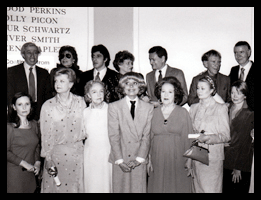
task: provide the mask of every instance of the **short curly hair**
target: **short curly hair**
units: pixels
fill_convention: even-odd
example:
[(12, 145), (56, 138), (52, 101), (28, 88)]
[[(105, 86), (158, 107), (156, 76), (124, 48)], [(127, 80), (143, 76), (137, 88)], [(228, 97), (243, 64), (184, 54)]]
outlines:
[(154, 93), (156, 97), (160, 100), (161, 100), (161, 94), (162, 86), (166, 83), (167, 83), (171, 84), (174, 88), (174, 103), (178, 104), (177, 105), (181, 103), (183, 99), (184, 93), (183, 89), (182, 89), (180, 81), (175, 77), (169, 76), (171, 77), (165, 77), (160, 81), (156, 83)]
[(97, 80), (91, 80), (87, 82), (84, 88), (84, 98), (87, 104), (91, 103), (92, 102), (91, 98), (88, 97), (88, 92), (89, 94), (90, 90), (94, 84), (98, 83), (99, 84), (103, 87), (104, 91), (104, 101), (108, 103), (109, 102), (107, 97), (109, 93), (109, 92), (105, 84), (106, 83), (101, 82), (103, 81)]
[(133, 55), (129, 52), (125, 50), (123, 51), (119, 51), (115, 56), (115, 60), (114, 58), (113, 64), (114, 68), (119, 72), (120, 71), (119, 64), (124, 62), (124, 60), (130, 59), (133, 63), (135, 59)]
[(117, 88), (117, 92), (124, 96), (126, 95), (124, 91), (126, 81), (130, 79), (132, 79), (138, 82), (139, 84), (139, 91), (137, 95), (138, 97), (142, 95), (147, 89), (147, 86), (143, 78), (140, 73), (134, 72), (128, 72), (124, 74), (119, 81), (118, 87)]

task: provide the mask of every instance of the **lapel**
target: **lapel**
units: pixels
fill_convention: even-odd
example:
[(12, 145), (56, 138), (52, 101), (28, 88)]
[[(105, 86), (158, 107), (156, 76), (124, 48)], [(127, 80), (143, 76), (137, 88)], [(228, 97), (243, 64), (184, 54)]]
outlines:
[(142, 110), (139, 108), (141, 107), (140, 104), (141, 103), (139, 99), (138, 105), (135, 111), (135, 117), (133, 121), (129, 108), (126, 101), (126, 97), (125, 97), (121, 100), (122, 102), (122, 109), (123, 115), (126, 119), (126, 121), (125, 123), (127, 124), (132, 135), (138, 139), (139, 138), (139, 134), (138, 130), (140, 117)]
[(18, 79), (20, 84), (24, 86), (21, 88), (26, 88), (26, 93), (27, 93), (29, 92), (28, 87), (29, 83), (27, 81), (26, 75), (23, 63), (20, 65), (19, 72), (17, 69), (17, 77), (19, 77)]
[(252, 64), (252, 65), (249, 71), (245, 81), (248, 82), (250, 79), (250, 81), (254, 78), (252, 78), (254, 75), (254, 62), (252, 61), (251, 60)]

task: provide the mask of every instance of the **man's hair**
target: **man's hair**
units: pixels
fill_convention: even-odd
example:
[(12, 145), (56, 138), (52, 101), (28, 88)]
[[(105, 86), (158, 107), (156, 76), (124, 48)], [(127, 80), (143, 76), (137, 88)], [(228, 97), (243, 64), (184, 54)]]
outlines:
[(166, 49), (160, 46), (156, 46), (152, 47), (150, 50), (149, 48), (149, 53), (152, 53), (157, 52), (155, 53), (159, 56), (158, 57), (162, 58), (162, 56), (165, 56), (165, 63), (167, 61), (167, 57), (168, 58)]

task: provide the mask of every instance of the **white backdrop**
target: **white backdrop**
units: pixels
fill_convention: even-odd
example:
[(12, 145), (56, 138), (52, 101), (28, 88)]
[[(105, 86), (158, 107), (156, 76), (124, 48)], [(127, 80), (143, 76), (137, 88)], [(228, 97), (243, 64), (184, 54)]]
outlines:
[[(148, 57), (148, 50), (153, 46), (159, 45), (165, 48), (168, 53), (168, 58), (167, 62), (170, 66), (182, 69), (186, 78), (188, 89), (194, 76), (205, 70), (201, 61), (201, 56), (210, 49), (214, 49), (220, 52), (222, 57), (221, 69), (220, 72), (226, 75), (228, 75), (232, 66), (238, 65), (234, 58), (233, 48), (236, 42), (241, 40), (246, 41), (254, 48), (253, 28), (253, 15), (254, 9), (249, 7), (245, 8), (221, 7), (200, 8), (200, 7), (149, 7), (134, 8), (134, 54), (136, 59), (134, 65), (134, 71), (138, 71), (145, 75), (152, 70)], [(253, 60), (253, 49), (251, 59)]]

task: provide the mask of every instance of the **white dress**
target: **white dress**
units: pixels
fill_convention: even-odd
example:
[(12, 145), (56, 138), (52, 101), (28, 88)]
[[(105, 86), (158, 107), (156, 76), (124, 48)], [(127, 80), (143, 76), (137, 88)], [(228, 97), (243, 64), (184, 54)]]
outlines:
[(112, 164), (108, 162), (110, 151), (110, 144), (108, 136), (107, 116), (108, 114), (108, 104), (104, 103), (101, 109), (92, 108), (91, 105), (83, 111), (83, 122), (85, 133), (87, 134), (87, 138), (85, 142), (84, 151), (84, 183), (85, 193), (108, 193), (112, 192)]

